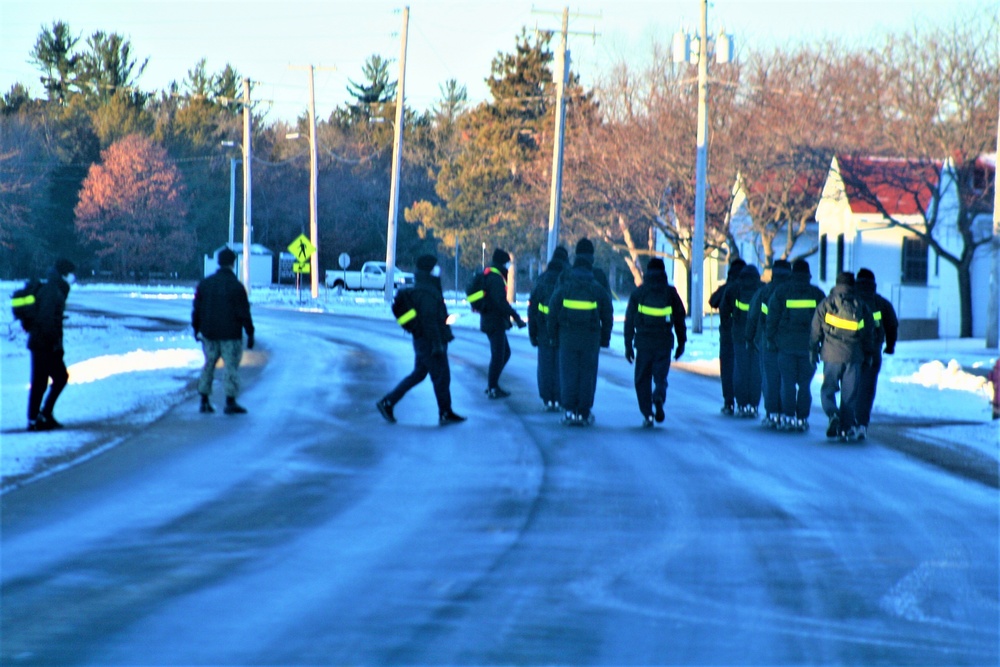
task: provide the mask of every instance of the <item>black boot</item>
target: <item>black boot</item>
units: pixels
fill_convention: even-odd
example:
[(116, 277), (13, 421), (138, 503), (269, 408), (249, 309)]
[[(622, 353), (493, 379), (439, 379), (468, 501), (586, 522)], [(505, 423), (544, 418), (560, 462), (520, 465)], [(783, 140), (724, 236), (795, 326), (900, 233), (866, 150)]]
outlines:
[(390, 423), (397, 423), (393, 413), (393, 406), (387, 399), (383, 398), (376, 403), (376, 407), (385, 420)]
[(439, 423), (441, 425), (457, 424), (466, 421), (466, 417), (461, 416), (455, 413), (450, 409), (440, 414)]
[(236, 402), (235, 397), (227, 397), (225, 406), (224, 411), (225, 414), (243, 414), (247, 413), (247, 410)]
[(199, 409), (200, 413), (214, 413), (216, 408), (212, 405), (209, 400), (209, 396), (205, 394), (201, 394), (201, 401)]

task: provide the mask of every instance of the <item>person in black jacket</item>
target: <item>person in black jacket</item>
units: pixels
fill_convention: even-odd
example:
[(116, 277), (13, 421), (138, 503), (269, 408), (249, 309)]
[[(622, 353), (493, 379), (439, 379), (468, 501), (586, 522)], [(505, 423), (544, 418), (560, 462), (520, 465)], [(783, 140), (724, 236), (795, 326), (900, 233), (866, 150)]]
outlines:
[(724, 400), (724, 404), (720, 411), (726, 415), (734, 415), (735, 395), (733, 382), (734, 352), (732, 336), (732, 324), (731, 319), (721, 317), (721, 311), (727, 288), (735, 285), (741, 271), (747, 265), (744, 260), (737, 258), (730, 263), (727, 274), (727, 280), (714, 291), (709, 300), (709, 305), (713, 308), (720, 311), (719, 338), (719, 360), (721, 388)]
[(511, 328), (512, 318), (520, 329), (527, 325), (506, 299), (506, 278), (510, 263), (510, 255), (505, 251), (497, 247), (492, 255), (491, 266), (486, 277), (484, 302), (480, 315), (480, 330), (487, 335), (490, 347), (490, 361), (488, 371), (486, 395), (491, 399), (506, 398), (511, 394), (499, 386), (499, 380), (502, 372), (510, 357), (511, 353), (506, 331)]
[(777, 288), (790, 277), (791, 265), (787, 260), (779, 259), (773, 262), (770, 281), (762, 286), (750, 304), (746, 327), (746, 337), (757, 350), (761, 368), (761, 386), (766, 416), (761, 422), (766, 428), (778, 428), (782, 408), (781, 403), (780, 376), (777, 350), (769, 349), (766, 343), (766, 322), (769, 314), (768, 307), (770, 298)]
[(753, 265), (747, 265), (740, 273), (735, 285), (727, 289), (720, 312), (721, 319), (729, 319), (731, 323), (734, 354), (734, 369), (733, 374), (734, 390), (737, 407), (737, 417), (756, 418), (761, 395), (761, 374), (759, 356), (757, 350), (747, 336), (747, 321), (751, 302), (762, 285), (757, 267)]
[(628, 302), (624, 325), (625, 357), (630, 364), (635, 363), (634, 381), (637, 399), (643, 419), (643, 428), (651, 428), (654, 424), (654, 407), (656, 422), (663, 422), (665, 418), (664, 405), (667, 388), (667, 381), (676, 332), (677, 349), (674, 359), (679, 359), (684, 352), (686, 340), (685, 308), (675, 288), (669, 284), (662, 259), (652, 257), (647, 264), (647, 268), (642, 285), (633, 292)]
[(578, 243), (573, 268), (563, 272), (560, 284), (549, 300), (548, 328), (550, 339), (557, 341), (559, 356), (561, 403), (565, 413), (563, 423), (569, 425), (590, 425), (594, 420), (591, 410), (594, 402), (600, 347), (609, 348), (613, 321), (613, 307), (610, 294), (595, 278), (592, 264), (593, 246), (586, 238)]
[(539, 276), (529, 298), (528, 317), (528, 330), (530, 343), (537, 348), (537, 379), (539, 394), (547, 411), (558, 411), (560, 407), (558, 352), (557, 344), (549, 338), (547, 323), (548, 305), (550, 297), (558, 285), (559, 279), (568, 263), (568, 253), (564, 246), (558, 246), (555, 250), (546, 270)]
[(44, 431), (62, 428), (62, 424), (55, 419), (53, 412), (57, 400), (68, 383), (69, 376), (64, 360), (63, 325), (66, 301), (72, 284), (75, 280), (73, 262), (60, 258), (48, 272), (47, 280), (39, 289), (36, 295), (36, 314), (28, 329), (28, 347), (31, 358), (31, 382), (28, 405), (28, 431)]
[[(857, 421), (857, 404), (863, 366), (871, 364), (874, 351), (874, 320), (868, 307), (856, 296), (854, 273), (842, 272), (837, 277), (835, 286), (817, 308), (812, 319), (810, 342), (812, 354), (819, 352), (824, 364), (824, 377), (821, 394), (823, 408), (829, 419), (827, 437), (838, 437), (842, 440), (863, 439), (866, 434), (859, 429)], [(837, 403), (837, 392), (841, 394), (839, 407)]]
[(766, 347), (776, 352), (778, 359), (781, 411), (781, 420), (777, 427), (784, 431), (807, 431), (812, 402), (811, 382), (816, 370), (816, 362), (810, 354), (810, 340), (813, 317), (816, 309), (826, 296), (820, 288), (810, 283), (811, 274), (808, 263), (803, 259), (797, 259), (793, 264), (790, 278), (775, 289), (769, 300), (766, 322)]
[(464, 422), (466, 418), (455, 413), (452, 409), (450, 390), (450, 369), (446, 345), (455, 338), (447, 322), (448, 314), (441, 287), (440, 272), (436, 257), (432, 255), (421, 255), (417, 260), (413, 291), (416, 314), (416, 326), (413, 332), (414, 368), (396, 387), (376, 403), (376, 408), (389, 423), (396, 423), (393, 408), (407, 392), (430, 375), (438, 408), (439, 424), (446, 425)]
[(219, 269), (212, 275), (199, 282), (196, 288), (192, 311), (192, 325), (196, 339), (201, 340), (205, 361), (200, 376), (198, 389), (201, 396), (200, 412), (211, 413), (215, 411), (210, 401), (216, 363), (221, 357), (225, 367), (224, 392), (226, 396), (226, 404), (224, 410), (226, 414), (246, 414), (246, 409), (236, 401), (240, 391), (240, 381), (238, 371), (243, 352), (243, 331), (247, 334), (246, 348), (253, 349), (255, 343), (254, 328), (247, 292), (234, 273), (236, 253), (225, 247), (218, 255)]
[(898, 319), (892, 304), (876, 291), (875, 275), (870, 269), (862, 268), (856, 274), (856, 294), (871, 310), (875, 325), (874, 338), (875, 350), (871, 365), (863, 367), (857, 413), (858, 429), (857, 435), (861, 440), (866, 437), (876, 393), (878, 376), (882, 365), (883, 343), (885, 355), (893, 355), (898, 335)]

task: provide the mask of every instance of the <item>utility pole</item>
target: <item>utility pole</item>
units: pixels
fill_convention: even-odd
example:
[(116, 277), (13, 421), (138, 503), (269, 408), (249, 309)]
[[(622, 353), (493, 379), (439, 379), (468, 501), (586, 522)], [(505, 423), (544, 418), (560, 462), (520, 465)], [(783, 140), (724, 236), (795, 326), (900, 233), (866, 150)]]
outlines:
[[(319, 290), (319, 250), (318, 227), (318, 153), (316, 123), (314, 73), (317, 68), (311, 64), (303, 67), (290, 66), (291, 69), (307, 69), (309, 73), (309, 104), (308, 109), (310, 164), (310, 241), (316, 249), (310, 259), (311, 295), (313, 299), (318, 298)], [(323, 69), (334, 69), (332, 68), (319, 68)]]
[(987, 324), (987, 348), (992, 348), (1000, 351), (1000, 172), (997, 168), (997, 159), (1000, 155), (1000, 117), (998, 117), (997, 136), (997, 152), (994, 158), (994, 171), (993, 234), (991, 245), (992, 263), (991, 290), (989, 306), (989, 320)]
[(394, 284), (394, 275), (396, 255), (396, 241), (399, 206), (399, 185), (401, 165), (403, 135), (405, 88), (405, 78), (409, 7), (405, 6), (403, 10), (403, 21), (401, 38), (400, 69), (396, 103), (390, 200), (387, 235), (386, 270), (384, 297), (386, 304), (391, 304), (393, 298)]
[(243, 190), (243, 255), (242, 278), (248, 297), (251, 290), (250, 269), (252, 234), (252, 213), (251, 209), (252, 201), (251, 191), (252, 175), (252, 160), (251, 127), (252, 117), (250, 103), (250, 78), (243, 78), (243, 109), (244, 121), (243, 152), (243, 175), (244, 179)]
[(697, 144), (696, 165), (696, 186), (694, 232), (690, 257), (691, 269), (691, 286), (690, 284), (692, 328), (695, 333), (702, 333), (703, 328), (704, 292), (704, 256), (706, 213), (708, 108), (708, 53), (707, 12), (708, 0), (701, 0), (701, 9), (698, 72)]
[[(562, 19), (559, 48), (555, 55), (553, 76), (556, 87), (556, 100), (555, 125), (550, 200), (546, 262), (550, 259), (559, 242), (561, 219), (561, 202), (566, 108), (565, 89), (569, 82), (569, 76), (571, 55), (567, 49), (569, 30), (569, 8), (565, 7), (561, 15)], [(596, 30), (591, 33), (573, 33), (576, 34), (590, 34), (596, 39)]]

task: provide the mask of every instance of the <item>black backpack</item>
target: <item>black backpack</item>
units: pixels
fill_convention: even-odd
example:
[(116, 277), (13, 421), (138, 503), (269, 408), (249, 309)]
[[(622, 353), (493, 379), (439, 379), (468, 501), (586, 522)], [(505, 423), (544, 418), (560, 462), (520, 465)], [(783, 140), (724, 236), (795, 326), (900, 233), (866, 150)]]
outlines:
[(488, 268), (485, 271), (475, 274), (470, 282), (466, 286), (467, 301), (474, 312), (483, 313), (488, 307), (488, 301), (486, 298), (486, 277), (492, 269)]
[(398, 290), (393, 300), (391, 307), (393, 313), (401, 327), (408, 332), (412, 334), (416, 333), (419, 327), (418, 318), (418, 313), (416, 308), (417, 302), (413, 288), (407, 288)]
[(29, 330), (33, 324), (37, 316), (38, 310), (37, 297), (43, 282), (35, 278), (27, 280), (24, 286), (14, 291), (11, 298), (11, 305), (14, 318), (21, 323), (22, 327), (25, 331)]

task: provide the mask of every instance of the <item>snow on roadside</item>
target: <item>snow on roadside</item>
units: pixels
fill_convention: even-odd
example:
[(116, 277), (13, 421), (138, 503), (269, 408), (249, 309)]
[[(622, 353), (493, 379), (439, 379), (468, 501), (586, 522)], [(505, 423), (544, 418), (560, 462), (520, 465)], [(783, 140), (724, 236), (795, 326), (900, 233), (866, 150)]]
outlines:
[[(74, 451), (87, 448), (100, 436), (98, 426), (113, 422), (134, 428), (153, 420), (188, 395), (202, 361), (200, 348), (186, 329), (175, 333), (148, 330), (148, 322), (140, 318), (114, 319), (71, 311), (65, 334), (70, 383), (56, 408), (56, 416), (67, 424), (84, 426), (48, 433), (24, 433), (30, 364), (24, 335), (5, 306), (0, 314), (0, 481), (6, 490), (11, 480), (35, 474), (71, 458)], [(981, 374), (995, 362), (994, 352), (985, 348), (981, 340), (899, 342), (894, 356), (885, 356), (874, 410), (878, 414), (940, 422), (943, 426), (914, 428), (913, 434), (939, 445), (973, 447), (997, 459), (1000, 440), (997, 422), (990, 421), (989, 396), (992, 388)], [(328, 294), (325, 289), (314, 303), (306, 293), (286, 288), (256, 288), (252, 293), (253, 305), (392, 319), (381, 294)], [(715, 319), (708, 317), (703, 334), (690, 334), (686, 351), (677, 367), (708, 375), (718, 375), (718, 339)], [(107, 292), (143, 299), (190, 299), (194, 290), (189, 286), (147, 287), (98, 284), (75, 285), (74, 292), (95, 293)], [(459, 317), (453, 326), (464, 335), (478, 334), (478, 318), (452, 292), (445, 296), (450, 311)], [(623, 354), (621, 333), (625, 302), (615, 302), (616, 322), (611, 349)], [(2, 282), (0, 292), (10, 294), (20, 283)], [(821, 368), (813, 382), (813, 397), (818, 402)], [(524, 314), (527, 296), (521, 295), (517, 308)], [(514, 330), (511, 336), (527, 336), (526, 330)], [(103, 443), (102, 448), (115, 445), (115, 440)]]

